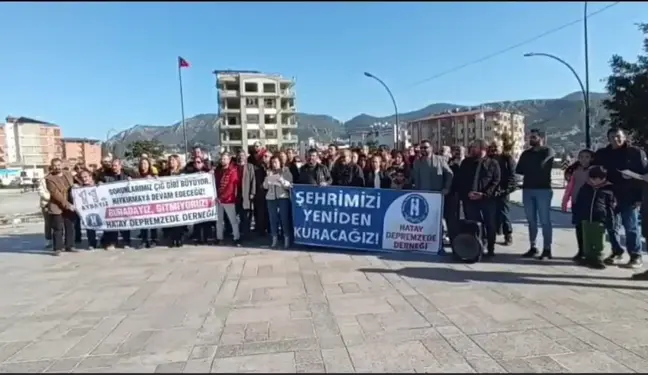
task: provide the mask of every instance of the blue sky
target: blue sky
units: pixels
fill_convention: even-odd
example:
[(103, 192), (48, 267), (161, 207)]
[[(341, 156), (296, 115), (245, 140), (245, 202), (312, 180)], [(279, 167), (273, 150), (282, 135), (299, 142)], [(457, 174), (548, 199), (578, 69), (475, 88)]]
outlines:
[[(417, 109), (437, 101), (471, 105), (489, 101), (560, 97), (579, 88), (566, 68), (550, 59), (521, 57), (526, 51), (553, 53), (572, 63), (580, 74), (583, 70), (582, 22), (491, 59), (419, 85), (412, 84), (582, 17), (582, 2), (523, 2), (335, 3), (31, 3), (0, 3), (5, 28), (0, 40), (3, 53), (0, 64), (0, 116), (17, 115), (32, 117), (62, 125), (65, 136), (105, 138), (109, 129), (123, 130), (135, 124), (167, 125), (180, 120), (176, 56), (184, 56), (193, 66), (183, 72), (186, 116), (217, 111), (213, 69), (254, 69), (297, 77), (298, 109), (304, 112), (329, 114), (344, 121), (358, 114), (387, 115), (393, 111), (390, 99), (379, 85), (361, 74), (366, 70), (382, 78), (392, 88), (402, 112)], [(603, 91), (602, 79), (609, 73), (608, 60), (615, 53), (634, 60), (641, 50), (642, 36), (634, 24), (648, 21), (648, 2), (622, 3), (590, 18), (590, 76), (592, 91)], [(610, 2), (592, 2), (590, 12), (606, 6)]]

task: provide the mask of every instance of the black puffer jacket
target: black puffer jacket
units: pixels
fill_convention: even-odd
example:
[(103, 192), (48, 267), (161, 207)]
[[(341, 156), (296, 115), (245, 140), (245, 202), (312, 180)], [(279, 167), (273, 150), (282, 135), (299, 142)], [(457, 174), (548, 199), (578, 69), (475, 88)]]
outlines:
[(314, 165), (306, 164), (301, 167), (299, 171), (299, 184), (316, 185), (320, 185), (321, 183), (325, 183), (329, 185), (332, 183), (332, 180), (329, 169), (323, 164), (318, 163)]
[(583, 221), (602, 223), (608, 228), (614, 227), (616, 201), (612, 184), (607, 182), (602, 185), (597, 186), (593, 186), (588, 183), (584, 184), (579, 191), (576, 201), (572, 207), (573, 218), (575, 223), (579, 223)]
[(333, 168), (331, 172), (332, 185), (341, 186), (360, 187), (364, 187), (365, 184), (364, 179), (364, 173), (358, 165), (350, 163), (348, 164), (337, 163)]
[[(454, 176), (458, 181), (458, 188), (461, 199), (468, 199), (468, 195), (472, 190), (483, 194), (486, 198), (490, 198), (494, 197), (499, 188), (500, 180), (500, 170), (498, 162), (488, 157), (481, 159), (473, 157), (468, 157), (463, 160), (460, 166), (458, 176)], [(476, 190), (473, 186), (476, 180)], [(481, 163), (481, 168), (478, 169), (479, 163)]]
[(646, 153), (640, 148), (626, 144), (616, 149), (609, 146), (598, 150), (595, 154), (593, 165), (602, 165), (607, 171), (607, 179), (614, 186), (612, 187), (619, 205), (625, 207), (642, 202), (642, 186), (645, 182), (633, 179), (622, 178), (621, 170), (628, 170), (642, 175), (648, 172), (648, 161), (646, 157)]
[(515, 174), (516, 164), (515, 160), (509, 155), (505, 154), (501, 154), (493, 157), (498, 163), (500, 167), (500, 182), (498, 191), (496, 193), (497, 196), (506, 196), (510, 194), (516, 190), (517, 186)]

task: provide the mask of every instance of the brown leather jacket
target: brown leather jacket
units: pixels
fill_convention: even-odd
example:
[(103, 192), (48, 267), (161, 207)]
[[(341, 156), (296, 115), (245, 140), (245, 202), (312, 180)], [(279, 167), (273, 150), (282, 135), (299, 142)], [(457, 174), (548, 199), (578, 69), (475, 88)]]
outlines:
[(69, 198), (70, 190), (74, 183), (74, 178), (69, 171), (63, 171), (59, 174), (55, 175), (50, 174), (46, 176), (46, 187), (50, 194), (50, 199), (48, 205), (49, 211), (51, 214), (58, 215), (62, 214), (64, 210), (69, 209), (72, 205), (69, 201), (68, 196)]

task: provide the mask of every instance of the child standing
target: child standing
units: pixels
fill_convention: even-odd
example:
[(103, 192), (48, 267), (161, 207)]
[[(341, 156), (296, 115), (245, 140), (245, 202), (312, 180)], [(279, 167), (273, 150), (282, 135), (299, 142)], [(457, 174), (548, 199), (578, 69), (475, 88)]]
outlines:
[[(594, 156), (594, 152), (588, 149), (584, 149), (579, 152), (578, 157), (578, 161), (572, 165), (566, 175), (569, 181), (564, 193), (561, 208), (566, 213), (570, 204), (573, 206), (577, 200), (580, 189), (585, 185), (589, 177), (589, 170)], [(580, 222), (574, 215), (572, 207), (572, 223), (575, 225), (578, 248), (577, 254), (572, 258), (577, 262), (581, 262), (584, 255), (583, 248), (583, 237)]]
[(584, 264), (595, 269), (601, 269), (606, 268), (603, 259), (604, 238), (606, 231), (614, 227), (616, 201), (614, 195), (612, 188), (612, 184), (607, 181), (607, 172), (602, 166), (595, 166), (590, 168), (588, 181), (580, 190), (572, 210), (575, 219), (580, 227), (582, 246), (584, 253)]

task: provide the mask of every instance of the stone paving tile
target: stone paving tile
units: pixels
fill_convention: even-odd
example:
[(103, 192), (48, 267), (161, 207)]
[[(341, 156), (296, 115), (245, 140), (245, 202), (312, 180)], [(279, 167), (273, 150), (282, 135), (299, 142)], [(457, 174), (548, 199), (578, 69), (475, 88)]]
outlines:
[[(452, 263), (438, 257), (391, 254), (333, 253), (318, 251), (270, 251), (266, 249), (191, 247), (176, 251), (161, 248), (144, 251), (84, 252), (54, 257), (39, 255), (41, 225), (0, 229), (0, 240), (9, 242), (9, 236), (35, 238), (11, 247), (13, 252), (0, 252), (0, 282), (3, 286), (3, 297), (0, 301), (0, 372), (384, 372), (638, 372), (648, 367), (648, 283), (627, 280), (631, 272), (617, 267), (598, 272), (575, 266), (568, 260), (575, 246), (573, 230), (555, 228), (555, 258), (550, 261), (523, 260), (518, 256), (526, 250), (526, 227), (519, 223), (520, 209), (513, 208), (515, 246), (498, 249), (496, 260), (471, 265)], [(556, 227), (569, 222), (569, 217), (553, 212)]]

